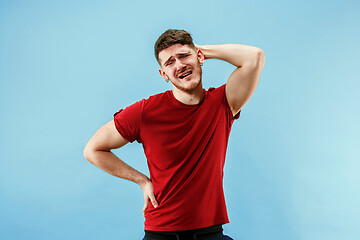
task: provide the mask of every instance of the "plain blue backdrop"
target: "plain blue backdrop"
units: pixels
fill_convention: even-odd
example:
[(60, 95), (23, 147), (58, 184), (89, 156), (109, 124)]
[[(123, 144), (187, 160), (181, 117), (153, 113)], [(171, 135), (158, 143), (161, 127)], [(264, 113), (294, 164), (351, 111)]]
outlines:
[[(360, 240), (359, 220), (360, 210), (360, 126), (359, 94), (360, 84), (360, 30), (360, 1), (284, 1), (213, 1), (117, 1), (113, 0), (97, 1), (53, 1), (37, 0), (31, 1), (0, 1), (0, 239), (53, 240), (141, 239), (143, 235), (143, 197), (140, 187), (131, 182), (113, 177), (97, 168), (83, 158), (83, 147), (98, 128), (110, 120), (115, 112), (138, 100), (173, 88), (160, 77), (152, 46), (159, 35), (168, 28), (187, 29), (198, 44), (238, 43), (260, 47), (266, 53), (266, 62), (257, 90), (242, 111), (240, 119), (235, 122), (230, 138), (225, 169), (224, 185), (230, 223), (224, 226), (225, 233), (237, 240)], [(206, 60), (203, 69), (204, 88), (223, 85), (234, 68), (230, 64), (217, 60)], [(140, 144), (132, 143), (114, 152), (132, 166), (148, 175), (146, 161)]]

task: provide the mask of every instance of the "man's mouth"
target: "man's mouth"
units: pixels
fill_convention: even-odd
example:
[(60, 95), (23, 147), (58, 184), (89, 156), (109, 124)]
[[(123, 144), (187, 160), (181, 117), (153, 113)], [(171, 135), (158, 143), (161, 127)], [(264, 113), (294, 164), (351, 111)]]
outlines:
[(181, 79), (183, 79), (191, 75), (192, 73), (192, 71), (190, 71), (185, 73), (181, 75), (179, 75), (180, 80)]

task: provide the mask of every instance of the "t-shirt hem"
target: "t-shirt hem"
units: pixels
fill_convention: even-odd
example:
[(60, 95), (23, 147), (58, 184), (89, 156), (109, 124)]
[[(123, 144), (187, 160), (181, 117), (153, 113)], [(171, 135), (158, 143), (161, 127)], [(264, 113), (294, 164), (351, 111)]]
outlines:
[(180, 225), (174, 226), (153, 226), (145, 225), (144, 230), (153, 231), (184, 231), (197, 229), (204, 228), (216, 225), (225, 224), (229, 223), (229, 220), (223, 220), (219, 221), (215, 221), (212, 223), (205, 224), (199, 225), (192, 225), (178, 226)]

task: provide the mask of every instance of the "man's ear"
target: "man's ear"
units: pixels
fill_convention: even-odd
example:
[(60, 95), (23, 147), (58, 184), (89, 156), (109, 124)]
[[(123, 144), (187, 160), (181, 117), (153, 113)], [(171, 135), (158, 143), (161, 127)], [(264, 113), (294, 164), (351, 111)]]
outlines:
[(203, 62), (205, 61), (205, 56), (203, 52), (199, 49), (197, 49), (197, 56), (201, 66), (202, 64), (203, 66)]
[(169, 78), (166, 74), (162, 69), (159, 69), (159, 72), (160, 74), (165, 80), (167, 83), (169, 80)]

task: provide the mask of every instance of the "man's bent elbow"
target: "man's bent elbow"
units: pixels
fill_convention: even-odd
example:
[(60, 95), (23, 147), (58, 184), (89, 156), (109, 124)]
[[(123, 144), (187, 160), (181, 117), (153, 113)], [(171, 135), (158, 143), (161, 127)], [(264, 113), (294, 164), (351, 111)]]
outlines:
[(85, 147), (83, 152), (85, 159), (92, 163), (93, 163), (92, 158), (94, 150), (87, 144)]
[(264, 66), (265, 62), (265, 55), (264, 51), (259, 48), (258, 47), (257, 56), (257, 60), (256, 62), (257, 66), (261, 68), (261, 70)]
[(244, 65), (243, 67), (247, 67), (246, 68), (255, 70), (262, 69), (264, 65), (265, 61), (265, 53), (259, 48), (255, 47), (252, 55)]

